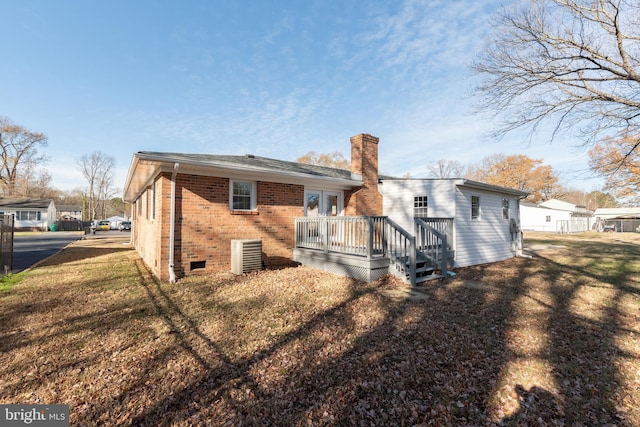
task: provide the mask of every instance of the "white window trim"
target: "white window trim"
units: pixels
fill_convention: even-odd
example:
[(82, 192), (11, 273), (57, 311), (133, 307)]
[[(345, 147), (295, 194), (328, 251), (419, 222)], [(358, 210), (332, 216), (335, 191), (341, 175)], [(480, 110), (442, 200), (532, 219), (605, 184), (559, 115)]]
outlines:
[[(257, 185), (255, 181), (243, 180), (236, 180), (230, 179), (229, 182), (230, 183), (229, 188), (229, 209), (232, 211), (246, 211), (244, 212), (253, 211), (257, 211)], [(251, 207), (249, 210), (245, 209), (233, 209), (233, 190), (234, 182), (243, 183), (247, 183), (251, 185), (250, 202)]]
[[(470, 202), (471, 212), (471, 220), (473, 221), (477, 221), (481, 220), (482, 214), (481, 204), (481, 200), (480, 195), (473, 194), (471, 197)], [(478, 202), (478, 213), (476, 217), (473, 216), (473, 197), (477, 198)]]
[(325, 195), (333, 195), (337, 196), (337, 216), (344, 216), (344, 192), (339, 190), (320, 190), (313, 188), (305, 188), (304, 197), (304, 217), (308, 216), (308, 211), (307, 200), (308, 194), (319, 194), (319, 201), (318, 210), (321, 216), (325, 216), (323, 213), (325, 209)]
[[(508, 220), (511, 218), (511, 200), (508, 198), (503, 198), (502, 201), (502, 213), (503, 219)], [(504, 204), (506, 200), (506, 211)], [(505, 211), (506, 213), (506, 218), (505, 215)]]

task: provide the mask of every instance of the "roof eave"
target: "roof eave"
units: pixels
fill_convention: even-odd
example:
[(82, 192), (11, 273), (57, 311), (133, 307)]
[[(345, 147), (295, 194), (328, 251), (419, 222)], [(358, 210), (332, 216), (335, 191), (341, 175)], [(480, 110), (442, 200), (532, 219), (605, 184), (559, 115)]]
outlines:
[(523, 198), (528, 196), (530, 193), (523, 191), (514, 189), (480, 182), (466, 179), (456, 179), (456, 185), (461, 186), (483, 190), (498, 192), (515, 195)]
[[(187, 169), (199, 168), (210, 172), (202, 175), (253, 175), (262, 178), (266, 181), (295, 183), (316, 182), (321, 182), (348, 189), (362, 185), (361, 181), (357, 180), (285, 171), (278, 171), (247, 165), (235, 165), (221, 162), (209, 161), (186, 160), (181, 158), (174, 158), (163, 156), (157, 156), (144, 153), (135, 153), (125, 183), (123, 194), (123, 200), (133, 203), (158, 170), (172, 170), (176, 163), (180, 165), (182, 171), (186, 165)], [(142, 179), (137, 180), (137, 188), (133, 180), (137, 170), (143, 166), (148, 166), (146, 176)], [(216, 174), (216, 170), (223, 173)]]

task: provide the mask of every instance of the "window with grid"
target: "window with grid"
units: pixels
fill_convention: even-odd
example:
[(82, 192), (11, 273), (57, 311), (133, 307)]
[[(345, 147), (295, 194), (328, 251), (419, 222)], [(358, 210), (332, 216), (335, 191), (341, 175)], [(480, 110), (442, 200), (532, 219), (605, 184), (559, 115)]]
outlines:
[(550, 223), (551, 221), (551, 216), (549, 215), (547, 215), (545, 221), (546, 219), (546, 222)]
[(506, 198), (502, 200), (502, 209), (503, 219), (509, 219), (509, 199), (506, 199)]
[(414, 199), (414, 217), (421, 218), (428, 218), (428, 196), (415, 196)]
[(480, 197), (478, 196), (471, 196), (471, 218), (474, 219), (479, 219), (480, 217)]
[(247, 182), (233, 181), (232, 185), (231, 206), (232, 210), (251, 210), (255, 206), (254, 199), (254, 184), (251, 182)]

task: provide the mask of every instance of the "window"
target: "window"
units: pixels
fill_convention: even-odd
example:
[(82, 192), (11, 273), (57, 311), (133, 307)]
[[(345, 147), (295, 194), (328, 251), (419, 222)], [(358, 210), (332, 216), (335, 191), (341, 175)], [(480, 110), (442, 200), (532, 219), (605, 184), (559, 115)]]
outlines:
[(230, 189), (230, 206), (232, 210), (254, 210), (256, 207), (256, 196), (255, 183), (251, 182), (232, 181)]
[(471, 196), (471, 218), (474, 219), (479, 219), (480, 217), (480, 197), (478, 196)]
[(509, 199), (506, 199), (506, 198), (502, 200), (502, 213), (503, 219), (509, 219)]
[(428, 208), (428, 196), (415, 196), (414, 199), (414, 217), (421, 218), (428, 218), (427, 206)]
[(308, 191), (305, 195), (305, 216), (316, 217), (320, 215), (320, 209), (321, 191)]
[(16, 215), (17, 220), (28, 221), (26, 220), (36, 221), (34, 220), (40, 221), (41, 219), (41, 212), (39, 211), (18, 211), (17, 210)]
[(149, 200), (150, 196), (150, 190), (147, 188), (144, 193), (144, 201), (145, 207), (144, 205), (145, 215), (145, 219), (149, 220), (150, 208), (150, 204)]
[(342, 215), (343, 211), (343, 195), (341, 192), (333, 191), (310, 189), (305, 189), (304, 212), (305, 216), (335, 216)]
[(150, 215), (150, 219), (153, 220), (155, 219), (155, 206), (156, 186), (156, 182), (155, 180), (152, 184), (151, 191), (151, 198)]
[(551, 217), (552, 216), (548, 215), (546, 217), (546, 222), (550, 223), (551, 221)]

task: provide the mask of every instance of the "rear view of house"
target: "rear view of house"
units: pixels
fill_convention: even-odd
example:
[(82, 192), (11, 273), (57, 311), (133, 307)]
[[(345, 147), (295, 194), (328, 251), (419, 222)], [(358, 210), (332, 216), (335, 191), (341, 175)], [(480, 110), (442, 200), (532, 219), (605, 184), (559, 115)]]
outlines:
[[(395, 260), (401, 264), (413, 262), (415, 271), (415, 257), (407, 252), (415, 226), (414, 219), (447, 220), (452, 257), (450, 264), (455, 266), (495, 261), (514, 256), (517, 237), (518, 198), (526, 193), (464, 180), (406, 180), (381, 177), (378, 173), (378, 138), (364, 133), (351, 137), (351, 169), (345, 170), (302, 164), (250, 155), (234, 156), (176, 153), (140, 152), (134, 154), (125, 185), (124, 200), (132, 204), (132, 237), (135, 248), (152, 271), (163, 280), (175, 281), (179, 277), (200, 272), (227, 271), (232, 268), (232, 242), (248, 241), (261, 243), (250, 247), (261, 252), (259, 257), (262, 266), (269, 267), (306, 263), (367, 280), (375, 277), (370, 274), (359, 275), (362, 268), (385, 272), (389, 265), (390, 234), (400, 229), (406, 246), (404, 254)], [(362, 263), (353, 257), (363, 257), (368, 262)], [(420, 250), (414, 238), (413, 249)], [(304, 218), (319, 218), (309, 222)]]

